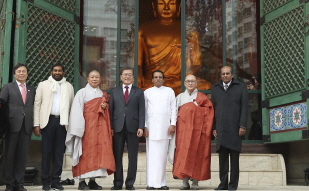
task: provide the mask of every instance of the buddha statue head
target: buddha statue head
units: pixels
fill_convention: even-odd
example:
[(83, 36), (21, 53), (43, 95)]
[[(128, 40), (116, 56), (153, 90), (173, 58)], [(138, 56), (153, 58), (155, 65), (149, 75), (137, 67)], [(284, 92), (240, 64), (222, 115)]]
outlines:
[(171, 19), (178, 18), (180, 15), (180, 4), (181, 0), (152, 0), (152, 4), (154, 13), (154, 17), (160, 19)]

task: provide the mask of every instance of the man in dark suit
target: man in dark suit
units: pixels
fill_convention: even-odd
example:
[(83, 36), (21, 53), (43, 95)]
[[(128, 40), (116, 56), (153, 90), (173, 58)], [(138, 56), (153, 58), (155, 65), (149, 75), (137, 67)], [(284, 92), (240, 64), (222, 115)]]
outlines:
[(125, 183), (127, 190), (134, 190), (134, 185), (136, 177), (137, 163), (138, 148), (139, 144), (139, 139), (143, 134), (143, 129), (145, 125), (145, 107), (144, 94), (142, 90), (132, 85), (134, 77), (132, 68), (124, 68), (121, 72), (122, 85), (111, 90), (109, 104), (110, 110), (111, 126), (114, 132), (113, 139), (113, 149), (115, 160), (116, 166), (116, 170), (114, 174), (114, 180), (112, 190), (121, 190), (124, 182), (123, 177), (123, 167), (122, 160), (125, 142), (127, 143), (127, 146), (129, 162), (127, 176)]
[(27, 162), (27, 157), (29, 145), (31, 139), (31, 135), (33, 128), (33, 109), (34, 105), (35, 89), (26, 83), (26, 80), (28, 76), (28, 70), (26, 66), (22, 64), (17, 64), (13, 69), (14, 75), (17, 81), (7, 84), (5, 84), (0, 94), (0, 98), (6, 101), (9, 107), (9, 118), (10, 128), (4, 140), (3, 168), (3, 180), (6, 185), (6, 191), (25, 191), (27, 190), (23, 187), (25, 170)]
[[(239, 155), (241, 151), (242, 141), (241, 136), (245, 134), (248, 114), (248, 92), (245, 84), (233, 78), (232, 67), (226, 66), (221, 69), (221, 79), (219, 83), (214, 84), (211, 90), (211, 97), (215, 112), (215, 116), (213, 128), (213, 133), (216, 139), (216, 150), (219, 154), (219, 167), (220, 185), (214, 190), (235, 190), (238, 188), (239, 174)], [(229, 156), (230, 155), (231, 166), (230, 181), (228, 183), (229, 160)]]

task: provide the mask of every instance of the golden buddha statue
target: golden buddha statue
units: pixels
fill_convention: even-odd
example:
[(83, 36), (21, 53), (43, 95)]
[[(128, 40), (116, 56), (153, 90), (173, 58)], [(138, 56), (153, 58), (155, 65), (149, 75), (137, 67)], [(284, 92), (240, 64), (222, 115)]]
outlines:
[[(138, 39), (139, 44), (138, 53), (138, 86), (143, 89), (146, 89), (153, 86), (152, 79), (152, 72), (156, 70), (160, 70), (164, 72), (165, 77), (165, 81), (164, 85), (173, 88), (177, 96), (181, 91), (181, 22), (179, 18), (180, 14), (180, 0), (152, 0), (152, 4), (154, 12), (154, 16), (156, 19), (141, 24), (139, 28)], [(187, 74), (191, 74), (199, 68), (200, 64), (200, 56), (199, 45), (197, 41), (197, 34), (190, 34), (191, 38), (187, 39), (191, 47), (189, 53), (189, 58), (187, 58)], [(207, 89), (211, 89), (211, 83), (201, 79), (198, 79), (199, 83), (198, 88)]]

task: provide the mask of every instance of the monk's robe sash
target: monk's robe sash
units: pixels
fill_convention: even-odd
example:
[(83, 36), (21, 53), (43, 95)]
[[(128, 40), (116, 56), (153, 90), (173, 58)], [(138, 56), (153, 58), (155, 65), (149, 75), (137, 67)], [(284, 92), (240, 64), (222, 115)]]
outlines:
[(211, 145), (211, 136), (214, 113), (213, 107), (211, 102), (205, 94), (198, 92), (197, 96), (196, 101), (198, 105), (192, 102), (189, 102), (179, 107), (176, 129), (176, 149), (174, 159), (173, 172), (173, 176), (178, 178), (183, 179), (187, 177), (192, 178), (198, 180), (206, 180), (210, 179)]
[[(85, 103), (84, 106), (85, 130), (82, 139), (82, 154), (77, 165), (72, 167), (73, 177), (76, 177), (89, 172), (97, 170), (100, 168), (105, 168), (110, 176), (116, 169), (114, 157), (112, 147), (112, 133), (110, 125), (110, 118), (108, 106), (108, 100), (104, 97), (100, 97), (91, 100)], [(101, 108), (101, 103), (107, 104), (106, 110)]]

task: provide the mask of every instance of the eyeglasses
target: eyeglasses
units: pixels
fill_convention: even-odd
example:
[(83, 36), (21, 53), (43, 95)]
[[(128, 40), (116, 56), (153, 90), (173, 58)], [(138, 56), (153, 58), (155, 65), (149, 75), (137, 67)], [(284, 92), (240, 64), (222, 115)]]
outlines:
[(130, 73), (124, 73), (126, 74), (122, 74), (122, 75), (127, 77), (131, 77), (133, 75)]
[(195, 80), (187, 80), (184, 82), (189, 83), (195, 83), (197, 81)]

